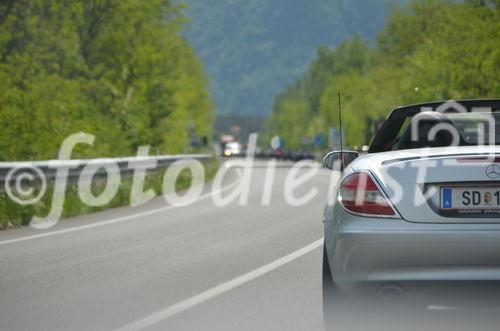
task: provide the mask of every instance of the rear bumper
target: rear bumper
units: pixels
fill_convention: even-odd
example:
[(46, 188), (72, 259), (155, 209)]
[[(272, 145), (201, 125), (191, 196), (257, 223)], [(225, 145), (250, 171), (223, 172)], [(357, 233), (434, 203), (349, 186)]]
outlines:
[(333, 278), (336, 283), (383, 282), (445, 281), (500, 281), (500, 224), (453, 224), (413, 223), (396, 219), (369, 219), (351, 215), (341, 210), (336, 210), (336, 221), (325, 222), (325, 245)]

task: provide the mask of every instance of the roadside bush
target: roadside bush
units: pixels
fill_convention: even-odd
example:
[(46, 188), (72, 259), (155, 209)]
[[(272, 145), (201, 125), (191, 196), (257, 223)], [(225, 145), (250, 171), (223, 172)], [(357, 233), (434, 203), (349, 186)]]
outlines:
[[(5, 192), (0, 192), (0, 230), (28, 225), (33, 216), (38, 216), (42, 217), (48, 213), (51, 207), (53, 192), (53, 183), (50, 183), (42, 199), (36, 205), (22, 206), (11, 200)], [(118, 192), (115, 196), (108, 204), (98, 207), (92, 207), (83, 203), (78, 195), (78, 191), (77, 182), (69, 182), (67, 188), (64, 203), (62, 219), (65, 219), (81, 215), (118, 207), (122, 206), (126, 206), (130, 204), (130, 195), (132, 184), (132, 177), (128, 176), (122, 178)], [(148, 173), (145, 180), (144, 190), (152, 189), (156, 195), (162, 194), (162, 190), (163, 180), (166, 168), (162, 168)], [(189, 170), (184, 169), (178, 176), (175, 187), (177, 191), (183, 191), (190, 187), (192, 179)], [(205, 180), (208, 181), (214, 177), (219, 167), (219, 162), (216, 158), (203, 163), (205, 170)], [(105, 188), (106, 183), (105, 179), (100, 178), (93, 181), (92, 186), (92, 192), (97, 195)]]

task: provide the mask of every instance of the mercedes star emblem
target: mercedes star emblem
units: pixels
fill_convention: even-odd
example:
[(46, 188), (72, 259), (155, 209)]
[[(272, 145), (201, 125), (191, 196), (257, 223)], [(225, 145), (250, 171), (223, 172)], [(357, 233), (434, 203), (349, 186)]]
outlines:
[(493, 164), (489, 166), (488, 166), (486, 170), (486, 175), (491, 179), (496, 179), (500, 177), (500, 166), (496, 165), (497, 164)]

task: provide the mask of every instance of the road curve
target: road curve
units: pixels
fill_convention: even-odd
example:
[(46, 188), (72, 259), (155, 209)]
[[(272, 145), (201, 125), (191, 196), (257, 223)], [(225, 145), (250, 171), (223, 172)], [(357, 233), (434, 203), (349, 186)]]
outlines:
[[(270, 207), (261, 204), (267, 164), (259, 161), (253, 168), (248, 204), (242, 207), (235, 202), (223, 208), (215, 206), (208, 185), (201, 199), (188, 206), (172, 208), (160, 197), (143, 206), (120, 208), (63, 221), (54, 228), (43, 232), (28, 228), (0, 232), (0, 330), (201, 330), (322, 330), (321, 299), (321, 242), (322, 234), (321, 213), (331, 181), (331, 173), (323, 170), (295, 191), (298, 197), (315, 188), (319, 191), (313, 200), (299, 207), (289, 206), (284, 197), (285, 181), (292, 164), (280, 163), (275, 172)], [(231, 191), (241, 176), (234, 169), (225, 180), (225, 195)]]

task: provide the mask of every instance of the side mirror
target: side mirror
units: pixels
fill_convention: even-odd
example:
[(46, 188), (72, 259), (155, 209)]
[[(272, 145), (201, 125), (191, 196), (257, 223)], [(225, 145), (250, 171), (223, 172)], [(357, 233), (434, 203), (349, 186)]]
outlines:
[(340, 170), (340, 165), (342, 164), (344, 169), (346, 167), (356, 159), (359, 157), (359, 153), (355, 151), (332, 151), (325, 156), (323, 160), (323, 164), (325, 168), (332, 170)]

